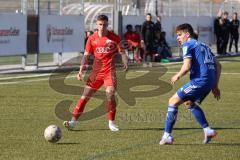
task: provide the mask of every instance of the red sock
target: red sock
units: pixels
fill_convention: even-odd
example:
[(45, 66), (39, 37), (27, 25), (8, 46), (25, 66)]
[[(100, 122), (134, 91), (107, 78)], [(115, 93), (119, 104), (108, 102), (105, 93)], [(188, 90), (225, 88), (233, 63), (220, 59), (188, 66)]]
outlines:
[(137, 48), (135, 55), (135, 58), (137, 63), (140, 63), (139, 52)]
[(108, 106), (108, 119), (112, 121), (116, 120), (115, 119), (116, 111), (116, 104), (115, 100), (111, 101), (108, 101), (107, 108)]
[(73, 113), (73, 117), (77, 120), (81, 114), (82, 114), (84, 109), (87, 102), (87, 100), (85, 99), (80, 98), (77, 103), (74, 109)]

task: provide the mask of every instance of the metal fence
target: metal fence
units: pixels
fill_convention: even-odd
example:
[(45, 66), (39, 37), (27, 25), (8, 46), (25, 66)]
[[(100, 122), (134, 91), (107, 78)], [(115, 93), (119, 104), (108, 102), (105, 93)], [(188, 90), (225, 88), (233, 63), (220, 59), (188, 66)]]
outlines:
[(220, 8), (230, 13), (234, 12), (238, 12), (240, 9), (240, 0), (6, 0), (0, 0), (0, 14), (7, 13), (38, 14), (61, 15), (85, 15), (85, 29), (92, 30), (95, 23), (95, 19), (98, 14), (105, 14), (109, 16), (110, 24), (110, 28), (113, 23), (113, 11), (116, 10), (122, 11), (122, 15), (144, 15), (147, 13), (152, 13), (153, 15), (170, 16), (216, 16)]
[(122, 11), (123, 15), (143, 15), (149, 12), (154, 15), (158, 14), (164, 16), (215, 16), (220, 8), (229, 12), (238, 11), (240, 10), (240, 0), (6, 0), (0, 0), (0, 13), (22, 13), (26, 12), (26, 14), (37, 14), (39, 8), (41, 14), (61, 14), (65, 10), (71, 8), (71, 11), (68, 10), (67, 14), (88, 14), (87, 8), (91, 5), (98, 5), (100, 6), (94, 6), (96, 10), (102, 7), (100, 5), (105, 5), (110, 5), (114, 8)]

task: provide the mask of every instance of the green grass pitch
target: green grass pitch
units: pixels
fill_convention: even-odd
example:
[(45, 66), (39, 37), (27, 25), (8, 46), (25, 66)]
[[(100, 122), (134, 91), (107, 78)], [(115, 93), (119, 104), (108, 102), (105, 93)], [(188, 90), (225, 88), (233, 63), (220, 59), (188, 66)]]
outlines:
[[(211, 126), (217, 130), (218, 135), (209, 145), (202, 145), (203, 135), (203, 131), (185, 107), (181, 105), (178, 120), (175, 126), (173, 133), (175, 140), (175, 145), (167, 146), (161, 146), (158, 144), (163, 132), (164, 123), (168, 99), (180, 86), (188, 81), (188, 76), (182, 79), (174, 86), (171, 89), (167, 83), (175, 72), (179, 70), (181, 64), (172, 65), (168, 65), (164, 67), (153, 67), (154, 69), (149, 72), (145, 71), (141, 68), (130, 70), (127, 74), (124, 84), (119, 81), (119, 85), (118, 104), (117, 117), (116, 121), (120, 128), (120, 132), (109, 132), (107, 125), (107, 120), (106, 115), (98, 116), (89, 120), (84, 120), (77, 126), (75, 131), (67, 131), (62, 125), (63, 120), (58, 117), (55, 112), (56, 105), (63, 100), (72, 100), (71, 112), (79, 96), (75, 94), (71, 94), (58, 92), (50, 87), (48, 74), (42, 77), (11, 79), (5, 79), (9, 77), (24, 76), (20, 74), (8, 75), (0, 75), (0, 159), (22, 160), (45, 159), (82, 159), (86, 160), (97, 159), (127, 159), (131, 160), (162, 159), (200, 159), (209, 159), (214, 160), (225, 159), (238, 160), (240, 156), (240, 109), (239, 105), (240, 93), (240, 57), (234, 58), (226, 58), (220, 59), (223, 68), (220, 82), (221, 94), (221, 101), (216, 101), (211, 94), (203, 102), (202, 107)], [(51, 124), (56, 124), (61, 128), (63, 136), (59, 143), (53, 144), (46, 142), (43, 136), (44, 129)], [(74, 85), (78, 89), (83, 83), (76, 80), (75, 75), (76, 72), (72, 72), (65, 81), (65, 84)], [(93, 110), (97, 106), (102, 103), (102, 98), (93, 98), (86, 107), (86, 112)], [(150, 72), (159, 84), (159, 88), (148, 83), (144, 75)], [(131, 86), (130, 91), (140, 93), (146, 91), (151, 92), (145, 98), (134, 95), (127, 91), (129, 86)], [(142, 86), (134, 86), (134, 83), (127, 83), (136, 77), (136, 84), (142, 83)], [(161, 90), (166, 90), (163, 94)], [(123, 73), (119, 71), (120, 76)], [(163, 75), (160, 74), (166, 71)]]

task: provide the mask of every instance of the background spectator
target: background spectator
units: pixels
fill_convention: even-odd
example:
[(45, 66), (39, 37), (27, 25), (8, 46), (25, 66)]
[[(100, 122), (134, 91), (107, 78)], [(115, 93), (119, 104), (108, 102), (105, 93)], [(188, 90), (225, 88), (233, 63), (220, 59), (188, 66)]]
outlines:
[(230, 31), (230, 35), (231, 33), (230, 38), (229, 52), (231, 52), (231, 49), (233, 41), (235, 42), (235, 50), (237, 54), (238, 52), (238, 47), (239, 33), (238, 28), (239, 30), (239, 22), (238, 17), (236, 12), (234, 13), (233, 14), (232, 21), (229, 23), (231, 24)]
[(141, 43), (144, 44), (145, 48), (144, 57), (143, 56), (144, 62), (146, 59), (148, 63), (149, 59), (148, 57), (150, 57), (151, 60), (149, 61), (154, 61), (154, 55), (153, 57), (154, 52), (154, 48), (153, 46), (155, 35), (154, 36), (155, 31), (154, 27), (155, 25), (152, 21), (152, 17), (150, 13), (149, 12), (146, 16), (146, 20), (143, 22), (141, 32), (142, 37), (140, 38), (142, 38)]

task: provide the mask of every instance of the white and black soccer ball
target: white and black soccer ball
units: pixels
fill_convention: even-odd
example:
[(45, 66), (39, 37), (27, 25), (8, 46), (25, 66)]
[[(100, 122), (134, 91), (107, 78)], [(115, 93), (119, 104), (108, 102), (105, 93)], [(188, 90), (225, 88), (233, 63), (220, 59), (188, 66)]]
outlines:
[(55, 143), (61, 139), (62, 134), (61, 130), (58, 126), (54, 125), (51, 125), (47, 127), (44, 132), (44, 136), (46, 141), (53, 143)]

